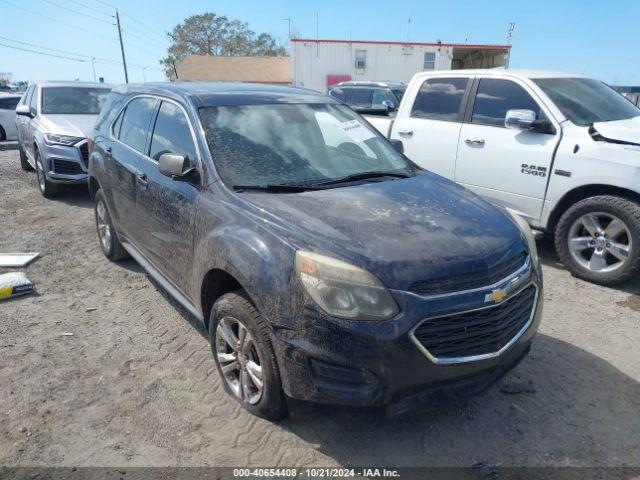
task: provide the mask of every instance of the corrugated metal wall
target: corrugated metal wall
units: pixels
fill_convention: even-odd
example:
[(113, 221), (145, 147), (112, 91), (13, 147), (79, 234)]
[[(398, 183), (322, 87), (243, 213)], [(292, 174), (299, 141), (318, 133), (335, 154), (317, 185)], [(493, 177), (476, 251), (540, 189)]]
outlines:
[[(293, 81), (295, 86), (303, 87), (325, 92), (327, 87), (326, 82), (327, 75), (350, 75), (353, 80), (399, 81), (408, 82), (414, 74), (423, 70), (425, 52), (435, 52), (435, 70), (451, 69), (451, 47), (423, 46), (411, 46), (368, 43), (332, 42), (292, 42), (293, 66)], [(366, 50), (366, 69), (355, 69), (355, 50)]]

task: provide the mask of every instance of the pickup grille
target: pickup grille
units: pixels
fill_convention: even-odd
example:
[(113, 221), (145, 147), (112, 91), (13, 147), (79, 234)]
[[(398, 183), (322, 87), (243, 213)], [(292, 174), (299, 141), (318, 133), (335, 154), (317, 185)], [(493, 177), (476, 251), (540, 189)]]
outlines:
[(87, 144), (86, 142), (80, 146), (79, 147), (79, 148), (85, 168), (89, 169), (88, 168), (89, 156), (88, 142)]
[(78, 174), (83, 173), (82, 167), (79, 163), (71, 161), (62, 160), (55, 159), (53, 162), (54, 172), (61, 174), (74, 175)]
[(495, 283), (505, 278), (519, 269), (523, 266), (528, 255), (522, 251), (520, 254), (498, 264), (490, 269), (480, 271), (465, 273), (464, 275), (443, 277), (417, 282), (410, 286), (409, 291), (419, 295), (433, 295), (463, 291), (478, 288), (486, 287)]
[(415, 339), (435, 358), (462, 357), (494, 353), (503, 348), (527, 323), (531, 317), (535, 304), (537, 290), (534, 285), (530, 285), (522, 291), (501, 304), (478, 310), (460, 313), (426, 320), (417, 327), (413, 334)]

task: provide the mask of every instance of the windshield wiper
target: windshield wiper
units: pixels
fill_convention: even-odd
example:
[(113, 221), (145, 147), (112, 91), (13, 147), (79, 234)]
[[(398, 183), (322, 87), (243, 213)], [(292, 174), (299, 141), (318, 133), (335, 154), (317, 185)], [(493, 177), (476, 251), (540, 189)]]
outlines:
[(266, 184), (262, 185), (233, 185), (233, 190), (237, 192), (247, 190), (253, 190), (271, 192), (289, 193), (302, 192), (310, 190), (318, 190), (318, 188), (313, 185), (287, 184)]
[(362, 172), (331, 180), (314, 184), (318, 186), (332, 185), (336, 184), (347, 183), (354, 181), (388, 177), (399, 178), (409, 178), (412, 176), (408, 173), (391, 172), (379, 171), (372, 171), (368, 172)]

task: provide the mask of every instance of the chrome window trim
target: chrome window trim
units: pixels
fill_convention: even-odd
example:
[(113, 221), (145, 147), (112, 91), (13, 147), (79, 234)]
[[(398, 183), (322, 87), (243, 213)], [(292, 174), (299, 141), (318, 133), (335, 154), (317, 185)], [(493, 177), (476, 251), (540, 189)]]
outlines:
[(492, 284), (471, 289), (430, 295), (421, 295), (407, 290), (404, 293), (408, 295), (422, 299), (438, 299), (461, 295), (470, 294), (486, 290), (495, 289), (507, 283), (507, 286), (531, 269), (531, 256), (527, 255), (525, 261), (521, 267), (512, 273), (500, 280)]
[[(409, 333), (409, 338), (430, 361), (437, 365), (450, 365), (474, 362), (495, 358), (501, 355), (517, 342), (532, 325), (538, 305), (539, 287), (532, 280), (515, 293), (504, 299), (502, 302), (473, 309), (425, 318), (418, 323)], [(532, 284), (536, 290), (531, 311), (529, 318), (523, 327), (512, 337), (510, 341), (497, 351), (488, 353), (468, 356), (452, 357), (436, 357), (428, 351), (415, 336), (415, 332), (425, 321), (430, 320), (492, 308), (507, 302), (525, 290)], [(489, 290), (490, 287), (484, 288)]]
[[(164, 101), (172, 103), (181, 109), (187, 121), (196, 151), (196, 160), (197, 168), (202, 172), (202, 167), (201, 154), (194, 128), (187, 112), (183, 105), (176, 101), (160, 95), (150, 94), (135, 94), (127, 100), (117, 113), (109, 126), (109, 139), (122, 145), (141, 156), (141, 157), (157, 166), (158, 162), (149, 156), (144, 152), (140, 152), (129, 145), (121, 141), (113, 135), (113, 128), (118, 119), (123, 112), (132, 101), (138, 98), (151, 98), (157, 101)], [(149, 142), (153, 140), (153, 131), (155, 127), (155, 121), (159, 112), (155, 112), (158, 107), (157, 103), (154, 108), (154, 122), (149, 131), (150, 135)], [(151, 144), (149, 143), (149, 150)]]

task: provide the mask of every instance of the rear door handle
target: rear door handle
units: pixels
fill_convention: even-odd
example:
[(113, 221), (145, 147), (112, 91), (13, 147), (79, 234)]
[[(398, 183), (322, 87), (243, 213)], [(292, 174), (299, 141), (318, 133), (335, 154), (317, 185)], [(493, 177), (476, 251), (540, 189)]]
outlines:
[(485, 140), (483, 139), (476, 138), (473, 138), (469, 139), (465, 139), (465, 143), (468, 145), (473, 146), (482, 146), (485, 144)]
[(396, 132), (400, 135), (405, 136), (412, 136), (413, 134), (413, 130), (407, 129), (403, 130), (399, 130)]

